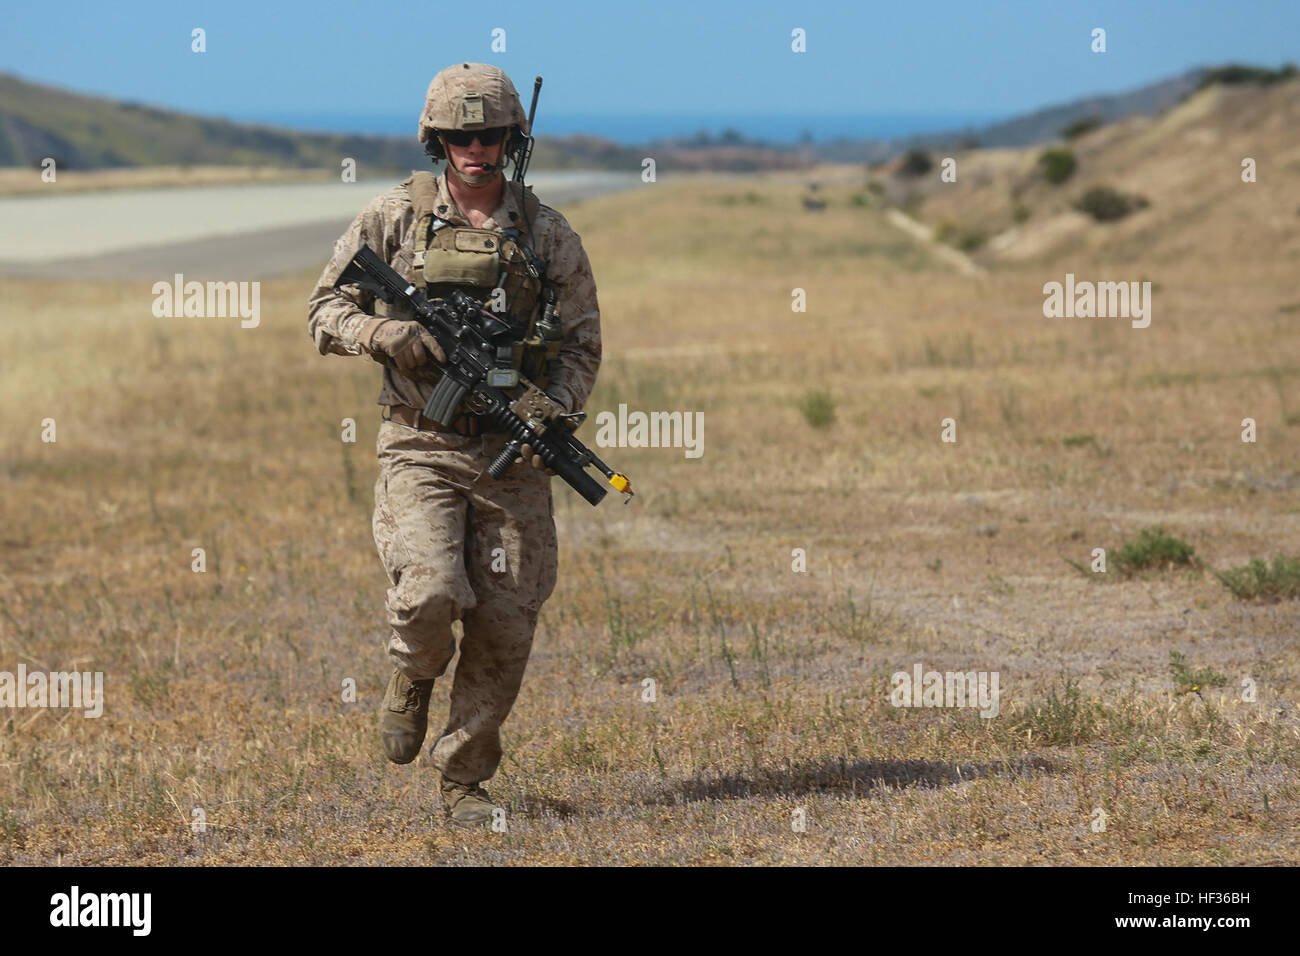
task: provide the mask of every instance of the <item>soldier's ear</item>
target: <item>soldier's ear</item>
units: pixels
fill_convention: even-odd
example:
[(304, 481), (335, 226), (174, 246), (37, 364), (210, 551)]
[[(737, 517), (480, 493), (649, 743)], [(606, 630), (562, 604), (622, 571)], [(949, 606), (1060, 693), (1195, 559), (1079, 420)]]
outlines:
[(431, 135), (426, 141), (424, 146), (426, 154), (430, 156), (434, 162), (440, 161), (446, 158), (445, 150), (443, 149), (440, 137), (436, 135)]

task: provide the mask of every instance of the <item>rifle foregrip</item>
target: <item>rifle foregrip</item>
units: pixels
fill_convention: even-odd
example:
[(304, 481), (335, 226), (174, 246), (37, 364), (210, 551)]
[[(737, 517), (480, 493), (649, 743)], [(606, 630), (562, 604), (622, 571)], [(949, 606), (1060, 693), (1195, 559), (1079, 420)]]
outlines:
[(535, 453), (542, 457), (543, 462), (593, 506), (598, 505), (607, 494), (607, 490), (587, 473), (581, 465), (570, 458), (565, 448), (557, 446), (554, 440), (534, 433), (523, 420), (507, 407), (500, 407), (493, 416), (495, 421), (507, 431), (511, 440), (489, 469), (489, 473), (498, 478), (507, 470), (519, 454), (523, 444), (529, 444)]
[(487, 469), (489, 475), (495, 479), (501, 479), (514, 462), (515, 458), (519, 456), (521, 450), (519, 441), (512, 439)]

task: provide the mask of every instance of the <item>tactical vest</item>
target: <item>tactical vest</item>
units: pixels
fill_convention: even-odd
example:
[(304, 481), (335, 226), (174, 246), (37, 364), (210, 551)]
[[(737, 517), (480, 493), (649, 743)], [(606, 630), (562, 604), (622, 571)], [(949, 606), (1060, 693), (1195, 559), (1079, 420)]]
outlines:
[(519, 329), (522, 339), (514, 351), (513, 364), (524, 376), (545, 390), (549, 377), (549, 365), (560, 350), (563, 335), (557, 310), (545, 304), (555, 297), (545, 280), (545, 261), (530, 262), (526, 248), (532, 245), (531, 225), (537, 221), (540, 203), (529, 187), (523, 187), (525, 231), (512, 227), (498, 231), (454, 225), (435, 214), (436, 178), (432, 172), (416, 172), (404, 182), (415, 212), (415, 232), (413, 268), (417, 283), (422, 277), (429, 298), (443, 298), (458, 288), (482, 302), (494, 313)]

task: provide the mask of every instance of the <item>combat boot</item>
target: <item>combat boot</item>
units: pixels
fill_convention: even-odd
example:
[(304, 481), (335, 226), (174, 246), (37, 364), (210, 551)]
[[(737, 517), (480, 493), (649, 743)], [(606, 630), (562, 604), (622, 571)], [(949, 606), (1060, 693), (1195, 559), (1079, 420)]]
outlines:
[(486, 791), (479, 785), (466, 785), (451, 780), (443, 776), (440, 783), (445, 816), (454, 823), (466, 827), (474, 827), (489, 821), (496, 806)]
[(390, 761), (399, 764), (408, 764), (419, 754), (427, 732), (428, 708), (434, 679), (412, 681), (396, 669), (388, 686), (381, 714), (380, 729), (384, 751)]

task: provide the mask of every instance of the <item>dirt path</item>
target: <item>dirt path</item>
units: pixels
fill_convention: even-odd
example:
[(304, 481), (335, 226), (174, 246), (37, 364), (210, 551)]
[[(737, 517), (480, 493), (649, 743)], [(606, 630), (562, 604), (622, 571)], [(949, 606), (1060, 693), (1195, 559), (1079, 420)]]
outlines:
[(977, 276), (986, 273), (984, 269), (959, 250), (935, 241), (933, 231), (930, 227), (908, 216), (900, 210), (892, 208), (886, 211), (886, 218), (888, 222), (927, 246), (937, 257), (953, 265), (964, 275)]

